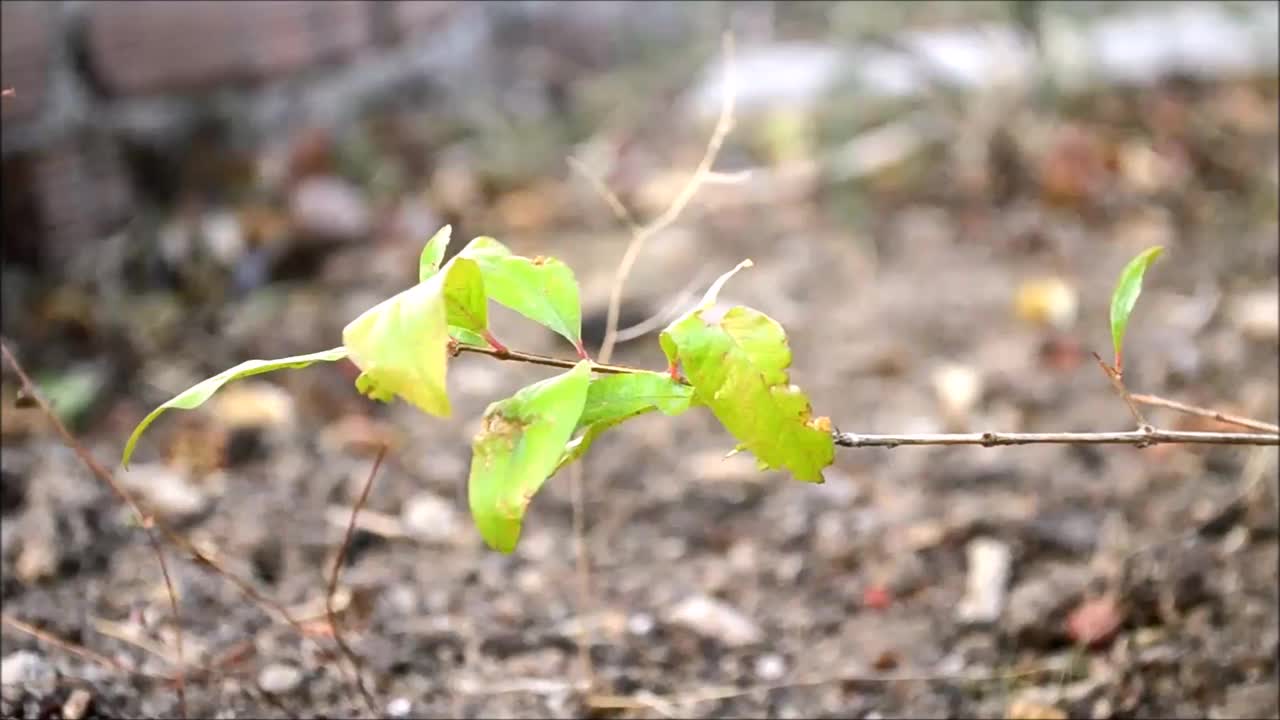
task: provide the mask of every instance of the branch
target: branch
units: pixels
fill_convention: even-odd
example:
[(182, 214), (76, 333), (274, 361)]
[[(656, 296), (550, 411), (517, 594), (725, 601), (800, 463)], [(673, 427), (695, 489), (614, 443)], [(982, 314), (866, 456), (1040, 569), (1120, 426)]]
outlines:
[(581, 163), (571, 160), (571, 166), (587, 178), (620, 220), (631, 230), (632, 237), (617, 268), (610, 295), (605, 334), (598, 356), (602, 361), (607, 363), (617, 342), (622, 295), (625, 283), (646, 241), (675, 222), (703, 184), (724, 179), (710, 170), (734, 124), (735, 84), (733, 56), (734, 46), (732, 33), (725, 32), (723, 46), (726, 62), (726, 89), (719, 116), (700, 162), (680, 192), (660, 215), (642, 226), (638, 225), (631, 214), (613, 192), (600, 180), (589, 173)]
[[(451, 343), (451, 350), (454, 355), (464, 352), (483, 354), (500, 360), (527, 363), (560, 368), (573, 369), (579, 361), (507, 349), (500, 349)], [(591, 362), (591, 368), (593, 372), (608, 374), (639, 374), (656, 372), (634, 367)]]
[(176, 593), (160, 542), (154, 528), (157, 523), (152, 516), (144, 512), (132, 497), (105, 468), (100, 465), (72, 435), (38, 391), (35, 385), (5, 343), (0, 340), (0, 352), (18, 377), (21, 384), (22, 393), (35, 402), (54, 427), (68, 448), (72, 449), (89, 470), (109, 487), (113, 493), (131, 509), (145, 533), (158, 561), (168, 597), (175, 628), (175, 645), (177, 656), (175, 685), (180, 715), (184, 718), (188, 717), (186, 698), (185, 658), (181, 617)]
[(890, 434), (861, 434), (846, 432), (834, 432), (835, 441), (838, 446), (855, 448), (868, 447), (895, 447), (907, 445), (976, 445), (986, 447), (1038, 444), (1117, 444), (1144, 447), (1159, 444), (1280, 445), (1280, 434), (1199, 432), (1184, 432), (1150, 429), (1121, 432), (1102, 432), (1020, 433), (1013, 432)]
[[(0, 351), (21, 382), (21, 390), (24, 396), (31, 398), (58, 432), (65, 445), (72, 450), (91, 473), (110, 488), (136, 515), (156, 553), (165, 581), (176, 626), (175, 645), (179, 658), (185, 660), (176, 597), (163, 555), (159, 546), (159, 537), (163, 539), (232, 584), (269, 616), (287, 623), (306, 641), (318, 646), (298, 620), (282, 604), (257, 591), (251, 582), (232, 573), (214, 557), (171, 529), (158, 518), (144, 513), (133, 498), (116, 482), (113, 475), (92, 456), (84, 446), (75, 439), (41, 396), (25, 371), (4, 342), (0, 340)], [(185, 718), (185, 667), (180, 664), (174, 679), (182, 710)]]
[(1217, 420), (1221, 422), (1270, 433), (1280, 433), (1280, 426), (1262, 421), (1230, 414), (1215, 410), (1186, 404), (1173, 400), (1157, 396), (1144, 394), (1133, 394), (1129, 397), (1136, 403), (1145, 405), (1168, 408), (1183, 413)]
[[(1242, 421), (1236, 424), (1254, 423), (1249, 427), (1271, 432), (1251, 433), (1238, 433), (1171, 431), (1149, 427), (1123, 432), (1078, 432), (1042, 433), (993, 432), (977, 433), (865, 434), (835, 431), (833, 435), (837, 446), (854, 448), (869, 447), (896, 447), (906, 445), (977, 445), (986, 447), (1037, 444), (1117, 444), (1144, 447), (1159, 444), (1208, 444), (1268, 446), (1280, 444), (1280, 432), (1264, 423), (1218, 413), (1209, 415), (1227, 422)], [(511, 350), (500, 351), (476, 346), (456, 345), (453, 352), (472, 352), (487, 355), (496, 359), (564, 368), (573, 368), (578, 361)], [(618, 374), (650, 373), (654, 371), (626, 366), (592, 363), (592, 370), (596, 372)], [(1185, 407), (1209, 413), (1213, 412), (1145, 395), (1133, 395), (1135, 401), (1150, 404), (1167, 404), (1171, 407)]]
[(361, 663), (357, 654), (352, 650), (343, 637), (334, 607), (334, 598), (336, 594), (341, 570), (347, 558), (354, 534), (357, 517), (366, 503), (372, 487), (374, 479), (383, 461), (387, 448), (384, 444), (380, 449), (359, 496), (352, 510), (342, 544), (335, 559), (328, 585), (325, 601), (326, 615), (335, 643), (351, 665), (356, 684), (370, 713), (376, 716), (377, 712), (376, 703), (364, 682)]
[(1125, 403), (1140, 430), (1150, 427), (1150, 425), (1140, 411), (1123, 381), (1123, 373), (1119, 364), (1119, 355), (1117, 355), (1117, 365), (1113, 367), (1106, 363), (1095, 351), (1092, 355), (1100, 368), (1110, 381), (1116, 393)]

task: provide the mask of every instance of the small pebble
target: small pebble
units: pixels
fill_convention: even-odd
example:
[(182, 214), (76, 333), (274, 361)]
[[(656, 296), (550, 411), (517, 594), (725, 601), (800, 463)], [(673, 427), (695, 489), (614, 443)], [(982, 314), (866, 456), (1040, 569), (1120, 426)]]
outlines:
[(408, 698), (398, 697), (388, 702), (386, 709), (387, 714), (391, 717), (404, 717), (409, 715), (412, 710), (412, 703)]
[(86, 690), (82, 688), (77, 688), (71, 692), (62, 707), (62, 717), (66, 720), (81, 720), (85, 715), (92, 701), (92, 695)]
[(989, 538), (976, 538), (967, 545), (968, 571), (966, 581), (966, 592), (957, 607), (957, 618), (964, 623), (983, 624), (993, 622), (999, 618), (1004, 608), (1012, 563), (1012, 552), (1005, 543)]
[(133, 464), (127, 471), (121, 470), (116, 477), (125, 490), (136, 493), (142, 503), (156, 513), (174, 520), (190, 519), (200, 514), (209, 506), (211, 500), (201, 489), (192, 484), (187, 474), (179, 469), (161, 463)]
[(7, 655), (0, 662), (0, 685), (22, 685), (37, 694), (47, 694), (53, 691), (57, 683), (57, 672), (49, 662), (40, 655), (32, 651), (20, 650)]
[(1006, 715), (1007, 720), (1067, 720), (1068, 716), (1064, 711), (1053, 705), (1048, 704), (1033, 700), (1020, 699), (1012, 702), (1007, 708)]
[(757, 658), (754, 664), (754, 673), (761, 681), (775, 681), (783, 677), (787, 670), (787, 665), (785, 659), (781, 656), (775, 653), (768, 653)]
[(703, 595), (695, 595), (681, 602), (669, 612), (668, 620), (674, 624), (683, 626), (699, 634), (716, 639), (730, 647), (738, 647), (757, 643), (763, 640), (763, 632), (752, 620), (731, 606), (719, 600)]
[(1124, 621), (1123, 611), (1114, 597), (1104, 596), (1086, 600), (1073, 610), (1067, 619), (1067, 631), (1071, 638), (1080, 645), (1087, 647), (1097, 647), (1105, 644), (1114, 637)]
[(645, 636), (652, 632), (655, 626), (655, 621), (653, 617), (646, 613), (637, 613), (630, 616), (627, 620), (626, 626), (629, 633), (636, 636)]
[(302, 672), (297, 668), (291, 665), (280, 663), (274, 663), (263, 668), (258, 677), (259, 687), (265, 692), (275, 695), (287, 694), (297, 689), (302, 681)]
[(423, 541), (441, 543), (446, 542), (455, 536), (459, 528), (457, 512), (451, 503), (432, 493), (420, 493), (411, 498), (403, 504), (400, 517), (404, 531), (410, 536)]

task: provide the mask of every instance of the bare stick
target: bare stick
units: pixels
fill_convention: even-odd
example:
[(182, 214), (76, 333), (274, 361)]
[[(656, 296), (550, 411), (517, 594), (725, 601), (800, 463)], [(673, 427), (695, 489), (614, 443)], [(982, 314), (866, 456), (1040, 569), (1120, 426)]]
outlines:
[[(906, 445), (979, 445), (988, 447), (1010, 445), (1045, 444), (1127, 444), (1142, 447), (1157, 444), (1197, 444), (1280, 445), (1280, 432), (1251, 433), (1180, 432), (1157, 429), (1146, 425), (1136, 431), (1113, 432), (1013, 433), (1009, 432), (906, 434), (862, 434), (837, 431), (833, 433), (837, 445), (845, 447), (896, 447)], [(492, 349), (470, 346), (457, 346), (456, 351), (485, 354), (499, 359), (566, 368), (574, 367), (577, 361), (509, 350), (502, 354)], [(630, 374), (655, 372), (634, 367), (592, 364), (593, 371), (605, 373)], [(1133, 396), (1146, 399), (1152, 396)]]
[(620, 329), (616, 335), (616, 342), (620, 344), (635, 339), (658, 329), (667, 323), (692, 301), (697, 297), (696, 290), (703, 282), (708, 273), (705, 269), (696, 275), (688, 285), (677, 293), (675, 297), (668, 302), (666, 306), (648, 318), (629, 327)]
[(1144, 394), (1131, 394), (1130, 397), (1133, 402), (1144, 405), (1168, 408), (1183, 413), (1217, 420), (1221, 422), (1270, 433), (1280, 433), (1280, 426), (1258, 420), (1230, 414), (1215, 410), (1186, 404), (1159, 396)]
[[(494, 348), (460, 344), (455, 343), (450, 346), (455, 355), (464, 352), (488, 355), (496, 359), (570, 369), (576, 366), (580, 360), (573, 360), (507, 349), (498, 350)], [(655, 372), (639, 368), (593, 362), (590, 369), (594, 372), (608, 374), (634, 374)]]
[(186, 682), (184, 669), (185, 658), (181, 617), (176, 593), (161, 545), (154, 529), (155, 519), (143, 511), (132, 497), (88, 452), (72, 435), (50, 407), (6, 344), (0, 341), (0, 351), (21, 382), (22, 391), (35, 402), (57, 431), (66, 445), (71, 448), (86, 467), (109, 487), (119, 499), (129, 506), (142, 526), (155, 553), (163, 578), (175, 627), (175, 645), (178, 658), (177, 673), (175, 686), (181, 717), (188, 718), (185, 689)]
[(1119, 366), (1113, 367), (1108, 364), (1095, 352), (1092, 353), (1100, 368), (1108, 378), (1116, 392), (1126, 404), (1139, 429), (1150, 428), (1149, 424), (1137, 407), (1123, 381), (1123, 373)]
[[(256, 590), (252, 583), (234, 574), (217, 560), (171, 529), (159, 519), (142, 513), (140, 508), (115, 480), (113, 476), (74, 438), (41, 397), (20, 364), (1, 340), (0, 350), (21, 381), (23, 393), (34, 400), (59, 433), (66, 445), (74, 451), (82, 463), (100, 480), (111, 488), (138, 516), (154, 547), (159, 547), (152, 530), (158, 531), (163, 539), (188, 554), (196, 563), (206, 567), (235, 586), (240, 593), (252, 601), (270, 617), (287, 623), (306, 641), (318, 646), (298, 620), (281, 604)], [(157, 551), (176, 619), (177, 613), (174, 593), (163, 556)], [(179, 656), (183, 656), (181, 626), (174, 639)], [(185, 676), (180, 669), (175, 682), (181, 681), (179, 696), (183, 698), (185, 694)]]
[(1153, 429), (1118, 432), (1011, 433), (1001, 432), (967, 433), (877, 434), (835, 433), (835, 441), (838, 446), (854, 448), (932, 445), (974, 445), (986, 447), (1038, 444), (1115, 444), (1142, 447), (1159, 444), (1280, 445), (1280, 435), (1256, 433), (1234, 433), (1169, 431)]
[(370, 713), (374, 716), (378, 715), (376, 703), (364, 683), (361, 665), (357, 654), (351, 649), (342, 636), (334, 607), (334, 598), (336, 594), (341, 570), (349, 551), (354, 534), (358, 514), (366, 503), (372, 487), (374, 479), (387, 451), (387, 446), (382, 445), (377, 455), (360, 494), (353, 508), (343, 541), (333, 565), (326, 595), (326, 614), (335, 642), (350, 664), (358, 687)]
[(938, 682), (980, 684), (998, 683), (1044, 675), (1059, 671), (1055, 668), (1040, 667), (1022, 671), (980, 676), (917, 675), (867, 676), (845, 674), (829, 677), (780, 682), (746, 687), (722, 686), (668, 696), (645, 694), (632, 697), (609, 695), (599, 695), (588, 698), (588, 704), (595, 709), (650, 709), (669, 717), (679, 717), (683, 715), (674, 708), (684, 705), (693, 705), (742, 697), (761, 692), (767, 693), (779, 690), (815, 687), (837, 683), (856, 683), (882, 685), (904, 683), (934, 683)]
[(31, 636), (42, 642), (75, 656), (109, 670), (126, 675), (135, 675), (161, 681), (176, 681), (176, 677), (171, 678), (143, 673), (133, 670), (114, 660), (82, 646), (59, 637), (11, 616), (6, 614), (0, 616), (0, 623), (7, 625), (18, 631)]
[[(593, 596), (590, 581), (590, 562), (585, 530), (585, 490), (582, 476), (583, 472), (581, 463), (574, 463), (570, 468), (570, 483), (572, 496), (575, 557), (575, 567), (582, 607), (578, 608), (580, 616), (588, 616), (594, 609)], [(591, 635), (587, 623), (582, 623), (578, 639), (578, 653), (587, 692), (595, 687), (594, 667), (590, 654)]]
[(602, 364), (609, 361), (616, 343), (622, 296), (626, 281), (647, 240), (673, 223), (683, 211), (706, 180), (725, 140), (733, 128), (735, 98), (733, 53), (734, 45), (732, 33), (726, 33), (722, 39), (726, 62), (726, 89), (719, 117), (701, 160), (686, 184), (662, 214), (642, 226), (638, 226), (630, 214), (612, 192), (577, 163), (572, 166), (586, 175), (617, 215), (632, 230), (632, 237), (616, 270), (609, 301), (605, 335), (598, 356)]

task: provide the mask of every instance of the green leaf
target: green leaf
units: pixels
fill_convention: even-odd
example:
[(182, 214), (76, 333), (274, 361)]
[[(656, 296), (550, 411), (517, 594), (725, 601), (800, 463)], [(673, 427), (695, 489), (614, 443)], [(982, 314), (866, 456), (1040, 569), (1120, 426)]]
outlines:
[(1123, 343), (1131, 313), (1142, 290), (1142, 283), (1145, 272), (1164, 250), (1163, 246), (1155, 246), (1144, 251), (1131, 260), (1122, 271), (1112, 296), (1110, 311), (1110, 322), (1115, 354), (1115, 365), (1117, 370), (1122, 369), (1123, 354)]
[(657, 409), (670, 416), (678, 415), (688, 409), (693, 397), (693, 387), (674, 381), (665, 374), (644, 372), (643, 373), (598, 375), (591, 380), (579, 424), (580, 428), (618, 417), (629, 417), (637, 413)]
[(484, 281), (478, 263), (465, 258), (455, 257), (446, 265), (445, 297), (447, 322), (449, 326), (471, 331), (478, 334), (488, 330), (487, 309)]
[(473, 456), (468, 485), (470, 506), (474, 522), (485, 541), (491, 548), (506, 553), (513, 552), (520, 534), (523, 516), (534, 494), (556, 469), (565, 445), (579, 421), (586, 399), (590, 377), (590, 363), (583, 361), (566, 373), (523, 388), (510, 398), (490, 404), (483, 417), (481, 430), (473, 440)]
[(822, 482), (821, 470), (834, 460), (834, 445), (829, 418), (813, 418), (809, 401), (799, 388), (789, 383), (787, 370), (792, 359), (783, 328), (771, 318), (755, 310), (740, 306), (730, 309), (718, 323), (707, 323), (702, 313), (711, 306), (724, 282), (744, 264), (718, 279), (700, 305), (671, 324), (661, 335), (662, 346), (670, 361), (680, 363), (695, 390), (695, 400), (707, 405), (740, 444), (737, 448), (752, 451), (763, 468), (786, 468), (801, 481)]
[(603, 432), (629, 419), (656, 409), (671, 417), (686, 411), (693, 400), (693, 388), (658, 373), (638, 373), (634, 374), (601, 375), (591, 378), (583, 411), (577, 427), (585, 431), (567, 444), (557, 469), (579, 459)]
[(343, 339), (352, 360), (363, 372), (356, 389), (376, 400), (396, 395), (429, 414), (447, 417), (451, 411), (445, 383), (448, 357), (445, 289), (446, 279), (453, 273), (437, 273), (427, 280), (388, 299), (368, 310), (344, 328)]
[(374, 376), (362, 371), (356, 379), (355, 384), (357, 391), (373, 400), (386, 403), (393, 401), (395, 396), (393, 392), (387, 388), (380, 386)]
[(106, 378), (106, 374), (101, 367), (90, 365), (70, 370), (64, 373), (46, 374), (37, 378), (37, 384), (60, 420), (66, 423), (72, 423), (91, 407), (103, 389)]
[(437, 273), (451, 238), (451, 225), (445, 225), (426, 243), (420, 257), (419, 276), (419, 282), (424, 282)]
[(660, 335), (660, 345), (669, 362), (674, 366), (678, 361), (676, 345), (668, 332), (671, 328), (680, 324), (685, 320), (710, 308), (717, 301), (719, 292), (727, 282), (731, 278), (742, 269), (753, 267), (753, 262), (749, 259), (744, 259), (735, 267), (722, 275), (711, 285), (698, 304), (685, 313), (674, 319)]
[(488, 347), (487, 341), (479, 334), (469, 330), (450, 325), (449, 328), (449, 336), (460, 344), (482, 347)]
[(476, 261), (483, 276), (485, 292), (494, 301), (550, 329), (569, 340), (577, 348), (581, 349), (581, 315), (579, 289), (572, 270), (561, 261), (551, 258), (527, 258), (511, 254), (510, 250), (492, 237), (476, 237), (458, 255)]
[(145, 430), (161, 413), (170, 408), (189, 410), (201, 405), (226, 383), (242, 378), (282, 369), (306, 367), (316, 362), (335, 362), (348, 356), (347, 348), (339, 347), (326, 351), (274, 360), (249, 360), (205, 380), (180, 393), (154, 410), (143, 419), (134, 430), (126, 444), (122, 457), (122, 464), (127, 468), (137, 442)]

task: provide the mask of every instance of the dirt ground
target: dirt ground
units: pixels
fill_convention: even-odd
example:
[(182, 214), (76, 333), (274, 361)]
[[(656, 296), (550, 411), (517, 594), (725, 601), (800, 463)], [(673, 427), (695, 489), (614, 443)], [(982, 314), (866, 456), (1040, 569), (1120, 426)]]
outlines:
[[(722, 458), (734, 443), (707, 413), (637, 419), (598, 442), (584, 462), (587, 593), (577, 564), (570, 476), (555, 476), (533, 502), (518, 551), (508, 557), (485, 549), (465, 509), (470, 440), (484, 407), (547, 372), (464, 354), (450, 368), (455, 418), (427, 419), (402, 403), (378, 407), (356, 394), (349, 365), (317, 366), (227, 386), (225, 401), (160, 418), (122, 482), (175, 529), (304, 620), (305, 638), (204, 566), (169, 550), (189, 665), (187, 708), (193, 717), (347, 717), (366, 711), (323, 621), (328, 571), (379, 444), (389, 444), (340, 581), (339, 614), (379, 714), (390, 717), (1277, 717), (1278, 555), (1276, 449), (1079, 447), (841, 449), (822, 486), (756, 471), (750, 457)], [(727, 170), (767, 164), (761, 183), (708, 186), (680, 223), (653, 239), (629, 284), (623, 325), (635, 324), (749, 256), (756, 263), (727, 286), (725, 301), (756, 306), (784, 323), (795, 355), (791, 377), (842, 430), (865, 432), (1124, 430), (1133, 422), (1088, 353), (1108, 353), (1107, 298), (1119, 268), (1145, 246), (1166, 245), (1136, 310), (1126, 358), (1133, 389), (1277, 421), (1277, 93), (1274, 78), (1102, 92), (1050, 106), (1023, 104), (989, 122), (959, 109), (944, 139), (866, 177), (832, 183), (785, 163), (790, 141), (744, 122), (722, 160)], [(33, 289), (30, 318), (6, 317), (5, 337), (32, 371), (53, 372), (86, 447), (112, 468), (132, 425), (176, 390), (243, 360), (335, 347), (344, 324), (365, 308), (414, 281), (417, 251), (437, 223), (455, 222), (455, 242), (490, 233), (524, 253), (563, 257), (583, 282), (588, 347), (598, 347), (608, 287), (627, 237), (583, 180), (565, 172), (521, 181), (441, 180), (441, 161), (426, 184), (437, 208), (449, 187), (474, 193), (399, 235), (391, 222), (376, 242), (305, 245), (244, 292), (229, 290), (253, 264), (120, 262), (126, 280)], [(85, 717), (175, 717), (179, 707), (168, 674), (175, 633), (163, 584), (144, 532), (32, 410), (15, 406), (15, 378), (5, 369), (3, 419), (3, 613), (132, 670), (108, 669), (5, 625), (2, 716), (60, 717), (73, 693)], [(704, 128), (682, 129), (668, 146), (656, 141), (666, 127), (645, 129), (613, 179), (645, 217), (673, 194), (701, 151)], [(514, 348), (572, 356), (554, 336), (500, 315), (496, 334)], [(655, 333), (621, 345), (615, 362), (661, 367)], [(1149, 419), (1165, 428), (1228, 429), (1232, 427), (1150, 408)], [(835, 120), (820, 120), (801, 156), (820, 154)], [(584, 653), (595, 684), (582, 693)]]

